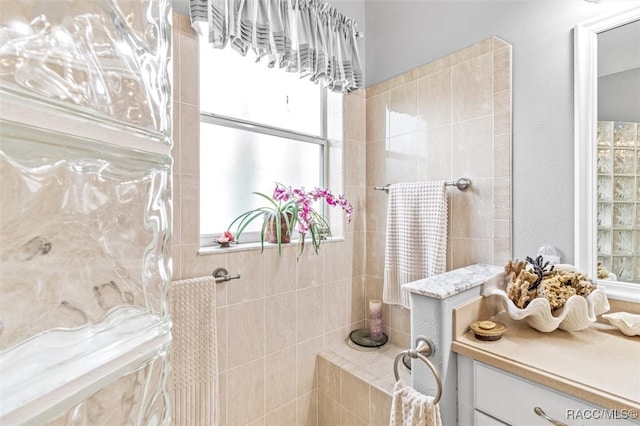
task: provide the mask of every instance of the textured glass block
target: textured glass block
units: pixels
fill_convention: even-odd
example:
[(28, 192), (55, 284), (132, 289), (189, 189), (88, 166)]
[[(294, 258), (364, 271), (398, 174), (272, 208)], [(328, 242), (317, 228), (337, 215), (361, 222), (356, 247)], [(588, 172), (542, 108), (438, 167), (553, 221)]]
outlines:
[(140, 368), (121, 377), (115, 381), (76, 405), (64, 414), (44, 424), (48, 426), (95, 425), (169, 425), (170, 411), (170, 396), (167, 388), (169, 373), (168, 354), (164, 352), (148, 362)]
[(1, 0), (0, 21), (0, 91), (38, 100), (70, 113), (79, 113), (104, 122), (122, 124), (163, 134), (169, 144), (171, 132), (172, 81), (171, 48), (171, 6), (169, 0), (144, 1), (116, 0), (67, 0), (47, 1), (25, 0)]
[(614, 152), (614, 174), (635, 175), (636, 166), (635, 161), (636, 154), (635, 150), (631, 149), (615, 149)]
[(609, 256), (602, 256), (598, 255), (597, 260), (600, 263), (604, 266), (607, 270), (612, 271), (612, 258)]
[(634, 201), (636, 192), (635, 181), (636, 179), (632, 177), (614, 177), (614, 200), (627, 201)]
[(612, 225), (612, 205), (609, 203), (598, 203), (597, 208), (597, 227), (603, 227), (610, 228)]
[(634, 147), (636, 139), (636, 123), (630, 122), (614, 122), (613, 136), (614, 146), (629, 147)]
[(635, 218), (634, 208), (634, 204), (628, 203), (615, 203), (613, 206), (613, 227), (633, 227)]
[(611, 177), (603, 176), (597, 176), (597, 201), (612, 201), (613, 185), (613, 181)]
[(612, 252), (612, 231), (605, 229), (603, 230), (597, 230), (597, 249), (598, 255), (610, 255)]
[(597, 142), (598, 146), (604, 146), (611, 147), (613, 144), (613, 122), (606, 122), (602, 121), (598, 122), (597, 133)]
[(634, 277), (633, 281), (637, 283), (640, 283), (640, 256), (635, 256), (634, 259)]
[(633, 257), (629, 256), (619, 257), (617, 256), (612, 259), (612, 272), (617, 275), (618, 280), (623, 281), (631, 281), (633, 278)]
[(166, 292), (171, 278), (171, 259), (169, 249), (171, 210), (170, 200), (171, 176), (170, 157), (110, 147), (65, 135), (41, 132), (24, 127), (1, 123), (3, 129), (0, 156), (0, 244), (0, 313), (4, 327), (0, 347), (4, 349), (51, 328), (74, 328), (99, 322), (110, 312), (120, 306), (132, 305), (163, 316), (167, 311)]
[(597, 173), (602, 174), (611, 174), (613, 169), (613, 151), (610, 149), (597, 149)]
[(613, 230), (613, 253), (619, 253), (624, 254), (633, 252), (633, 232), (628, 230)]
[(636, 227), (640, 228), (640, 203), (636, 203), (635, 207), (636, 217)]
[(636, 229), (634, 232), (634, 239), (633, 243), (634, 253), (640, 255), (640, 229)]

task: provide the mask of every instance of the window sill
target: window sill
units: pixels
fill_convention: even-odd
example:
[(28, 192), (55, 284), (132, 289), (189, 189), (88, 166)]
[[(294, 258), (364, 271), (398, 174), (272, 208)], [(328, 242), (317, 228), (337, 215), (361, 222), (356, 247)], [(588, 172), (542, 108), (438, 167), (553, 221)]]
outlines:
[[(229, 247), (211, 246), (201, 246), (198, 251), (198, 255), (202, 256), (207, 255), (238, 252), (242, 251), (261, 250), (263, 248), (260, 242), (251, 242), (247, 243), (240, 243), (242, 244), (232, 243)], [(322, 245), (329, 243), (341, 242), (345, 241), (344, 237), (331, 237), (323, 241)], [(277, 249), (278, 245), (273, 243), (264, 243), (264, 250)], [(284, 248), (297, 246), (299, 240), (293, 240), (290, 243), (282, 244)], [(311, 244), (309, 240), (308, 244)]]

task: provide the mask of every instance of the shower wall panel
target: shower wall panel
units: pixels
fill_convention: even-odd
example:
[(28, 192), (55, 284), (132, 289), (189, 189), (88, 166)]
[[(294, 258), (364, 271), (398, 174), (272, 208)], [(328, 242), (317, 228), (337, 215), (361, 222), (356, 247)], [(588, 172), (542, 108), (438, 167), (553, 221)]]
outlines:
[(171, 424), (171, 410), (167, 388), (171, 323), (167, 295), (172, 273), (171, 252), (171, 128), (172, 118), (171, 9), (169, 0), (51, 1), (9, 0), (0, 2), (0, 377), (0, 424)]

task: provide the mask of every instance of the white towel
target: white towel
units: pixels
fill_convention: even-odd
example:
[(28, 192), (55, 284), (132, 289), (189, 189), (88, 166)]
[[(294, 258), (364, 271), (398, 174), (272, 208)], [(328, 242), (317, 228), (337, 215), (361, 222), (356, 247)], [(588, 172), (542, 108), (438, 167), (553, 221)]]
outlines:
[(401, 379), (395, 385), (393, 393), (390, 420), (390, 426), (441, 426), (442, 423), (438, 404), (434, 404), (434, 398), (420, 393), (411, 387), (406, 385)]
[(173, 337), (171, 350), (173, 411), (172, 416), (173, 424), (179, 426), (205, 426), (218, 425), (219, 419), (216, 313), (216, 286), (213, 276), (173, 281), (169, 292), (173, 327), (172, 333)]
[(409, 309), (409, 295), (400, 289), (403, 284), (445, 272), (446, 268), (446, 259), (448, 216), (447, 195), (444, 181), (434, 181), (432, 182), (421, 182), (393, 184), (389, 186), (385, 255), (383, 302), (390, 304), (399, 304)]

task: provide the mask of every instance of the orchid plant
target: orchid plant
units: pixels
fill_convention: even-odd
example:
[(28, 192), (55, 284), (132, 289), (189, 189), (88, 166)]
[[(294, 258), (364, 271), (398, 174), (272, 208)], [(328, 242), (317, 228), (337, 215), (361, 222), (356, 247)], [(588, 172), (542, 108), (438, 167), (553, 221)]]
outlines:
[(304, 250), (305, 238), (309, 237), (316, 254), (325, 235), (330, 235), (330, 229), (329, 224), (325, 217), (313, 208), (313, 204), (319, 200), (324, 200), (328, 205), (341, 207), (350, 223), (353, 213), (353, 208), (350, 202), (342, 195), (337, 196), (325, 188), (316, 188), (307, 192), (303, 187), (295, 188), (277, 183), (272, 196), (257, 192), (252, 192), (268, 201), (268, 205), (245, 212), (239, 216), (230, 224), (229, 229), (237, 224), (236, 241), (240, 239), (242, 233), (250, 223), (259, 218), (263, 220), (260, 235), (261, 246), (264, 250), (265, 237), (272, 226), (274, 230), (274, 242), (278, 244), (280, 254), (282, 243), (288, 242), (288, 236), (295, 230), (299, 235), (300, 255)]

